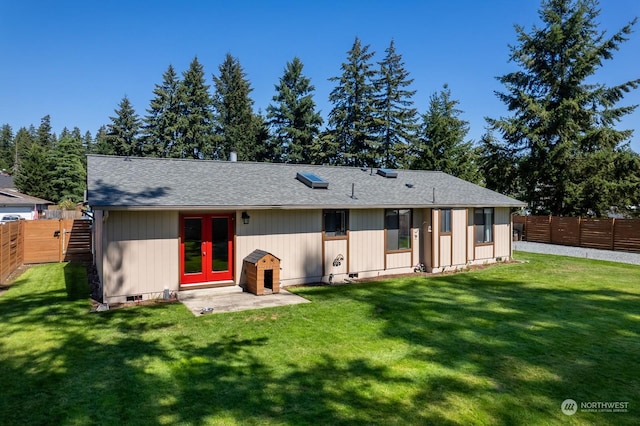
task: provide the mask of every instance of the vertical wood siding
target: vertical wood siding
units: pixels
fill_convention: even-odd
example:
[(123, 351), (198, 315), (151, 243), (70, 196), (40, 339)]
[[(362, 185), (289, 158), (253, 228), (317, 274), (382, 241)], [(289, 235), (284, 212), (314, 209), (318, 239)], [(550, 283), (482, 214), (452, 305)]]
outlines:
[(494, 233), (495, 257), (511, 257), (511, 245), (510, 243), (512, 234), (511, 229), (511, 217), (509, 208), (495, 208), (494, 211)]
[(246, 225), (242, 223), (241, 212), (237, 212), (236, 225), (236, 284), (244, 283), (243, 259), (257, 248), (266, 251), (281, 259), (281, 281), (311, 282), (320, 279), (322, 275), (322, 210), (256, 210), (248, 212), (251, 218), (250, 223)]
[[(348, 263), (347, 258), (347, 239), (341, 239), (339, 240), (328, 240), (323, 243), (325, 244), (324, 251), (324, 272), (326, 275), (331, 274), (335, 275), (348, 273), (347, 267)], [(341, 255), (343, 259), (338, 266), (333, 266), (334, 260)]]
[(375, 210), (350, 210), (349, 255), (350, 272), (363, 272), (380, 270), (384, 270), (384, 257), (385, 253), (384, 240), (384, 211), (379, 209)]
[(467, 236), (467, 209), (452, 209), (452, 257), (450, 265), (461, 265), (466, 264), (467, 260), (466, 246)]
[(179, 252), (178, 248), (179, 224), (177, 212), (143, 212), (111, 211), (103, 227), (104, 244), (103, 263), (103, 282), (104, 294), (107, 300), (128, 295), (146, 294), (158, 298), (165, 288), (177, 292), (179, 279)]

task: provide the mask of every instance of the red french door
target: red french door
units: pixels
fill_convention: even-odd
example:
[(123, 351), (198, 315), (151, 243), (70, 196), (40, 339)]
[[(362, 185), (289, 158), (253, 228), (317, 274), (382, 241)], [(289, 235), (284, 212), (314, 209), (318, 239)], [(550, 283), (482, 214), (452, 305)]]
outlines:
[(181, 215), (180, 221), (181, 231), (180, 258), (181, 284), (191, 284), (231, 280), (233, 276), (233, 240), (234, 230), (233, 221), (234, 215), (224, 214), (196, 214), (192, 215)]

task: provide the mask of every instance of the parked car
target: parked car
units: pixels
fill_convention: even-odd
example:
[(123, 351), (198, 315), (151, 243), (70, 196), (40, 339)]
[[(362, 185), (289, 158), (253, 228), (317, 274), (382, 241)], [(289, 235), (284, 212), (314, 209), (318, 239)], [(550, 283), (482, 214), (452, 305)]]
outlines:
[(18, 221), (23, 219), (21, 216), (17, 215), (4, 215), (0, 220), (0, 224), (4, 224), (8, 222)]

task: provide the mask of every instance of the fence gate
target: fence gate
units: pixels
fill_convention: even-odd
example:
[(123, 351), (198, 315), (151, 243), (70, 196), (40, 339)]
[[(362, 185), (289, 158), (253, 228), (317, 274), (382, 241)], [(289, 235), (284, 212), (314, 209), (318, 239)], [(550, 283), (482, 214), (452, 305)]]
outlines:
[(24, 263), (43, 263), (69, 261), (88, 263), (92, 262), (91, 243), (91, 220), (83, 219), (63, 219), (61, 220), (40, 220), (24, 222)]

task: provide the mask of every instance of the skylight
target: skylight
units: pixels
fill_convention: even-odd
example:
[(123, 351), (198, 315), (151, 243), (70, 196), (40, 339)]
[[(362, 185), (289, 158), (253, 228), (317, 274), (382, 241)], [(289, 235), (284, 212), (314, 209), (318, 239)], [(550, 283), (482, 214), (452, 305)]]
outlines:
[(298, 172), (295, 178), (302, 182), (309, 187), (315, 189), (319, 188), (322, 189), (328, 189), (328, 182), (324, 180), (316, 175), (312, 173), (306, 172)]
[(397, 178), (398, 174), (397, 171), (390, 169), (385, 168), (381, 168), (377, 170), (377, 174), (378, 174), (386, 178)]

